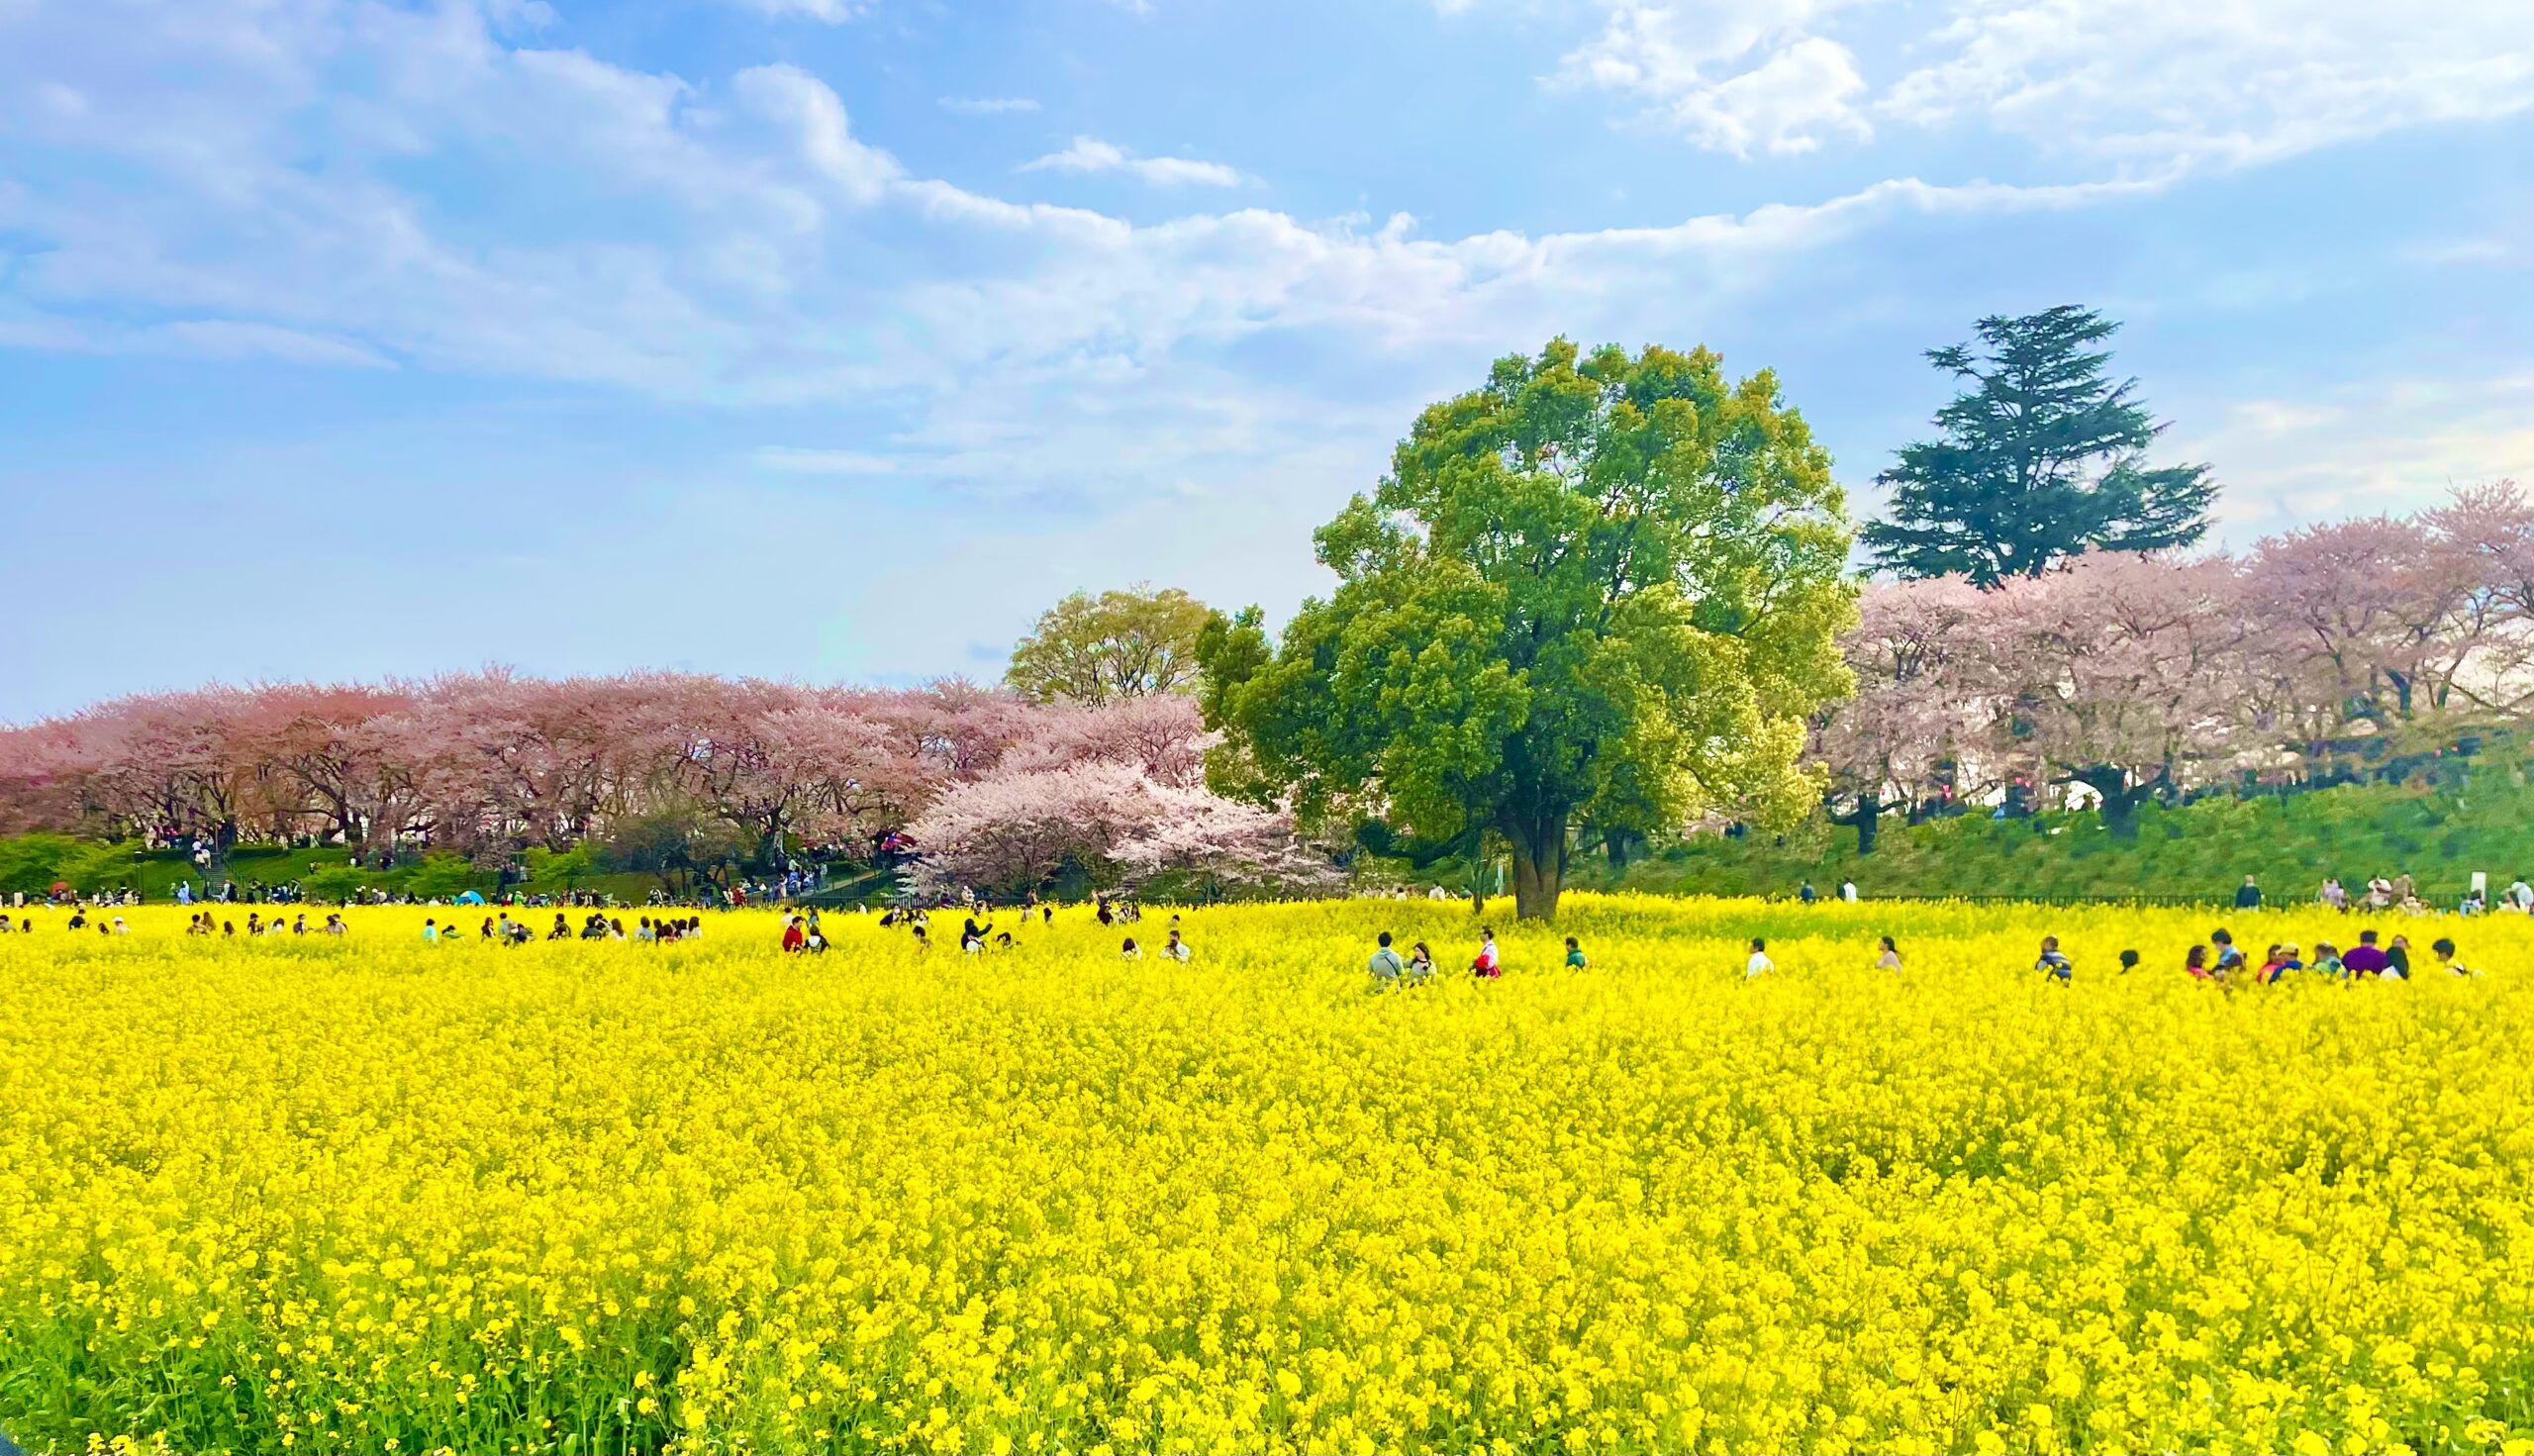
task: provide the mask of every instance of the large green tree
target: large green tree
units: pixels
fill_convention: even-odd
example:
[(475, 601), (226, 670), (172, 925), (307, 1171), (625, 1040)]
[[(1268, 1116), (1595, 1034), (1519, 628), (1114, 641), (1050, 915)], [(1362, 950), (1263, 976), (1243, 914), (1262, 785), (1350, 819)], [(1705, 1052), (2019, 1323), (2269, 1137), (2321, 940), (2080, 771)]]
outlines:
[(1675, 829), (1705, 804), (1724, 801), (1771, 825), (1799, 820), (1818, 799), (1818, 783), (1801, 764), (1806, 715), (1850, 685), (1834, 637), (1855, 616), (1844, 569), (1851, 536), (1826, 456), (1767, 372), (1731, 384), (1714, 353), (1606, 347), (1586, 357), (1562, 339), (1536, 356), (1500, 359), (1484, 387), (1424, 410), (1372, 497), (1358, 496), (1316, 535), (1318, 559), (1340, 578), (1333, 596), (1306, 602), (1270, 654), (1254, 615), (1219, 622), (1207, 638), (1212, 718), (1239, 745), (1242, 764), (1312, 814), (1356, 807), (1428, 841), (1498, 831), (1511, 848), (1518, 915), (1553, 915), (1571, 847), (1588, 831)]
[(1867, 525), (1862, 534), (1878, 565), (1911, 578), (1963, 572), (1985, 587), (2015, 576), (2038, 576), (2057, 562), (2094, 548), (2140, 552), (2191, 543), (2203, 535), (2217, 487), (2204, 465), (2148, 466), (2143, 455), (2162, 429), (2134, 397), (2136, 380), (2113, 382), (2105, 374), (2110, 354), (2095, 347), (2119, 327), (2095, 311), (2062, 305), (2032, 316), (1984, 318), (1975, 326), (1981, 345), (1957, 344), (1928, 351), (1931, 362), (1971, 386), (1935, 414), (1940, 437), (1907, 445), (1877, 480), (1891, 491), (1890, 520)]
[(1071, 594), (1040, 616), (1031, 632), (1017, 644), (1005, 679), (1009, 687), (1040, 703), (1063, 700), (1094, 706), (1125, 698), (1195, 689), (1198, 672), (1197, 639), (1211, 618), (1207, 607), (1182, 589), (1132, 589)]

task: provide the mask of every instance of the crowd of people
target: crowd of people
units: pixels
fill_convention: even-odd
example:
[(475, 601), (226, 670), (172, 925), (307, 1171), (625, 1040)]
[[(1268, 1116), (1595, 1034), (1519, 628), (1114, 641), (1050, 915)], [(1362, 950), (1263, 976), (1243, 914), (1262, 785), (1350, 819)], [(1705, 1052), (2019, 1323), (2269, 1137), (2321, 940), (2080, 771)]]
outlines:
[[(2273, 941), (2256, 961), (2222, 925), (2186, 951), (2180, 968), (2189, 978), (2230, 989), (2309, 978), (2332, 981), (2410, 980), (2415, 972), (2410, 937), (2364, 927), (2349, 948), (2318, 939), (2309, 956), (2296, 941)], [(559, 909), (542, 933), (504, 903), (468, 935), (456, 919), (426, 918), (420, 937), (429, 944), (474, 940), (514, 946), (536, 940), (671, 943), (698, 939), (705, 929), (700, 916), (639, 916), (632, 929), (606, 906), (592, 909), (577, 925)], [(1052, 927), (1056, 909), (1032, 894), (1012, 905), (1018, 922), (998, 930), (989, 901), (893, 907), (878, 915), (880, 927), (904, 930), (920, 948), (929, 949), (932, 914), (959, 914), (958, 949), (970, 956), (1015, 949), (1023, 931)], [(1381, 931), (1366, 967), (1379, 989), (1428, 985), (1437, 975), (1437, 956), (1427, 941), (1415, 941), (1403, 953), (1389, 930)], [(2327, 881), (2319, 900), (2337, 910), (2396, 913), (2417, 902), (2405, 877), (2370, 881), (2364, 896), (2353, 903), (2337, 880)], [(349, 933), (341, 915), (329, 912), (313, 926), (305, 911), (286, 917), (248, 909), (243, 933), (250, 937)], [(830, 947), (819, 909), (785, 911), (779, 944), (784, 953), (823, 954)], [(2051, 984), (2072, 985), (2078, 969), (2056, 934), (2043, 937), (2031, 968)], [(1482, 927), (1466, 970), (1477, 980), (1502, 978), (1506, 963), (1492, 927)], [(130, 933), (123, 916), (91, 915), (92, 906), (72, 900), (67, 927), (110, 935)], [(1091, 914), (1104, 927), (1140, 922), (1141, 908), (1128, 898), (1096, 897)], [(2430, 944), (2431, 968), (2453, 976), (2475, 976), (2452, 937), (2439, 936)], [(206, 909), (187, 918), (187, 937), (240, 935), (239, 924)], [(1155, 955), (1185, 966), (1195, 957), (1175, 913)], [(1752, 937), (1742, 966), (1745, 980), (1777, 971), (1765, 937)], [(2500, 911), (2534, 914), (2534, 888), (2520, 875), (2499, 897)], [(1898, 974), (1904, 966), (1895, 936), (1878, 937), (1874, 969)], [(36, 931), (38, 923), (19, 895), (16, 918), (0, 911), (0, 935)], [(1578, 937), (1564, 936), (1563, 968), (1582, 971), (1591, 965)], [(2259, 887), (2249, 876), (2237, 903), (2248, 912), (2260, 910)], [(2141, 952), (2126, 948), (2118, 954), (2118, 974), (2126, 975), (2142, 965)], [(1131, 934), (1121, 942), (1121, 959), (1142, 961), (1146, 950)]]
[[(2434, 913), (2433, 908), (2422, 900), (2411, 876), (2405, 873), (2394, 876), (2371, 878), (2355, 898), (2337, 877), (2326, 878), (2316, 896), (2317, 902), (2344, 913), (2354, 910), (2423, 916)], [(2520, 872), (2502, 892), (2495, 907), (2490, 902), (2485, 888), (2479, 883), (2466, 890), (2454, 908), (2457, 914), (2468, 917), (2493, 913), (2534, 914), (2534, 885)], [(2237, 908), (2259, 908), (2263, 894), (2253, 876), (2247, 876), (2236, 897)]]
[[(2257, 964), (2237, 945), (2231, 932), (2221, 926), (2186, 952), (2182, 969), (2190, 977), (2228, 989), (2241, 985), (2277, 985), (2295, 976), (2337, 981), (2410, 979), (2414, 972), (2408, 936), (2398, 933), (2381, 945), (2379, 929), (2364, 928), (2346, 953), (2329, 941), (2318, 941), (2310, 961), (2296, 942), (2271, 943)], [(1366, 968), (1379, 988), (1410, 987), (1430, 983), (1437, 969), (1434, 954), (1427, 942), (1417, 940), (1403, 957), (1390, 930), (1381, 931)], [(2032, 969), (2054, 985), (2070, 985), (2076, 978), (2076, 965), (2055, 934), (2043, 936)], [(1479, 945), (1467, 968), (1475, 979), (1497, 979), (1503, 975), (1504, 963), (1492, 929), (1481, 929)], [(2435, 969), (2460, 977), (2480, 975), (2461, 961), (2453, 938), (2440, 937), (2429, 947)], [(1749, 939), (1742, 974), (1748, 980), (1772, 974), (1778, 969), (1764, 936)], [(1879, 936), (1873, 969), (1898, 974), (1903, 970), (1903, 960), (1894, 935)], [(1581, 971), (1590, 964), (1576, 936), (1564, 937), (1564, 967)], [(2118, 952), (2118, 974), (2127, 975), (2141, 966), (2144, 957), (2134, 948)]]

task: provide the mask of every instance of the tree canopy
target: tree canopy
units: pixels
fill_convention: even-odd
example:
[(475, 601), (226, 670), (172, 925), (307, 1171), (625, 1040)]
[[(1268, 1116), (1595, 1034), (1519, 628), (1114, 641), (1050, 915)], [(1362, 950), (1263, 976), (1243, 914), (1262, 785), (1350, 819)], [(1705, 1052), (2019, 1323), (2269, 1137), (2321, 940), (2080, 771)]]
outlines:
[(1208, 608), (1181, 589), (1134, 589), (1072, 593), (1039, 617), (1031, 632), (1017, 644), (1005, 679), (1009, 687), (1036, 703), (1067, 701), (1089, 706), (1164, 692), (1193, 690), (1198, 670), (1197, 639), (1209, 621)]
[(1772, 825), (1799, 820), (1817, 799), (1818, 783), (1801, 766), (1806, 717), (1850, 684), (1834, 639), (1854, 619), (1853, 590), (1842, 574), (1851, 536), (1826, 456), (1767, 371), (1730, 384), (1715, 353), (1605, 347), (1587, 356), (1561, 339), (1534, 357), (1502, 358), (1483, 387), (1424, 410), (1372, 496), (1359, 495), (1315, 535), (1318, 559), (1340, 577), (1333, 596), (1305, 603), (1271, 655), (1254, 615), (1219, 623), (1207, 638), (1211, 720), (1309, 816), (1353, 805), (1427, 839), (1500, 832), (1511, 848), (1518, 915), (1552, 915), (1576, 830), (1675, 828), (1706, 803), (1730, 800)]
[(2113, 383), (2104, 373), (2110, 354), (2094, 348), (2120, 327), (2095, 311), (2062, 305), (2028, 317), (1985, 317), (1976, 327), (1982, 349), (1959, 343), (1927, 352), (1934, 365), (1973, 385), (1936, 413), (1940, 438), (1907, 444), (1878, 480), (1892, 492), (1890, 520), (1867, 525), (1862, 534), (1878, 565), (1908, 578), (1963, 573), (1982, 586), (2041, 574), (2055, 563), (2093, 548), (2137, 552), (2191, 544), (2204, 534), (2217, 487), (2205, 465), (2148, 466), (2143, 457), (2162, 428), (2134, 398), (2136, 380)]

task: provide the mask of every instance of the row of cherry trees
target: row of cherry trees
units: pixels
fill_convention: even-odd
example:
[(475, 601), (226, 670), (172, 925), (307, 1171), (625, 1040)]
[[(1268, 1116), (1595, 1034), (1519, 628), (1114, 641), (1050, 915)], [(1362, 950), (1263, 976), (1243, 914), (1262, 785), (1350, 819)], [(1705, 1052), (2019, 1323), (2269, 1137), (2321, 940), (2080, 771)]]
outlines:
[(489, 867), (533, 848), (610, 847), (647, 868), (700, 857), (736, 865), (769, 865), (803, 845), (866, 857), (892, 831), (912, 838), (926, 882), (1029, 889), (1071, 862), (1128, 882), (1172, 873), (1248, 883), (1304, 878), (1316, 870), (1283, 818), (1217, 798), (1202, 785), (1206, 735), (1193, 700), (1173, 694), (1093, 707), (1042, 706), (957, 682), (912, 691), (852, 690), (658, 673), (552, 681), (491, 673), (377, 686), (263, 685), (131, 697), (0, 734), (0, 832), (37, 829), (232, 844), (316, 839), (369, 849), (453, 851)]
[(1869, 585), (1845, 650), (1859, 687), (1816, 725), (1816, 750), (1831, 772), (1832, 809), (1868, 848), (1884, 812), (1924, 813), (2012, 791), (2097, 801), (2115, 831), (2130, 830), (2141, 803), (2226, 782), (2337, 779), (2392, 755), (2446, 747), (2483, 730), (2524, 728), (2534, 717), (2534, 502), (2512, 484), (2460, 491), (2448, 505), (2409, 517), (2362, 519), (2298, 530), (2263, 540), (2243, 554), (2191, 558), (2093, 553), (2064, 570), (1980, 591), (1958, 576)]

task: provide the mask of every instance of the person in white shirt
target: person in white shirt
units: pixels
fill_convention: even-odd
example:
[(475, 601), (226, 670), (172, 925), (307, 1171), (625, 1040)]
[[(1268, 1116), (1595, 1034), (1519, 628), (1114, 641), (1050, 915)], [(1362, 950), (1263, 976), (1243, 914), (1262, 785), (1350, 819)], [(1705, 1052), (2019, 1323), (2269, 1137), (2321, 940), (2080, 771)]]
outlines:
[(1168, 931), (1168, 938), (1161, 952), (1166, 956), (1184, 965), (1191, 961), (1192, 949), (1182, 938), (1180, 932), (1175, 928)]
[(2505, 893), (2506, 902), (2521, 912), (2534, 912), (2534, 888), (2520, 873)]
[(1857, 887), (1852, 880), (1842, 881), (1840, 889), (1840, 897), (1844, 903), (1853, 904), (1858, 902), (1859, 896)]
[(1750, 941), (1750, 953), (1745, 970), (1746, 980), (1774, 971), (1774, 963), (1766, 952), (1764, 939), (1756, 937)]

